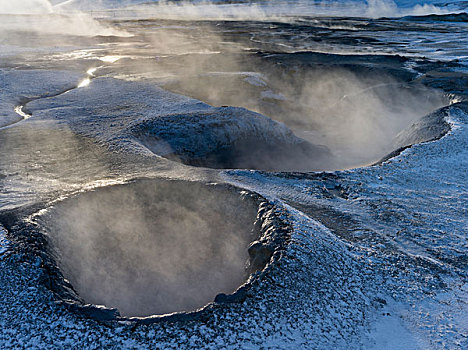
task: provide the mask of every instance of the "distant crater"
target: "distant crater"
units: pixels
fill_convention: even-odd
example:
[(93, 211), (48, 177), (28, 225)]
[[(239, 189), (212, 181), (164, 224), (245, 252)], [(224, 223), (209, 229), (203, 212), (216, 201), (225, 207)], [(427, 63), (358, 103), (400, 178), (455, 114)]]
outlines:
[(323, 170), (329, 168), (332, 161), (332, 155), (326, 147), (312, 144), (294, 135), (292, 131), (283, 124), (272, 120), (264, 116), (242, 108), (226, 107), (220, 107), (201, 112), (166, 115), (143, 120), (133, 125), (131, 131), (137, 140), (157, 155), (189, 165), (212, 168), (249, 169), (272, 171), (306, 171)]

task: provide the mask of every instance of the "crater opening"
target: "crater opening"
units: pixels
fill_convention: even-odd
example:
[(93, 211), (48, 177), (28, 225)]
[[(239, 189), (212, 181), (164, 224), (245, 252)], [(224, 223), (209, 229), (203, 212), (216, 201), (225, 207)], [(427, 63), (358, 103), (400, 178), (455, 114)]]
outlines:
[(243, 108), (225, 107), (218, 107), (207, 111), (167, 115), (140, 121), (134, 125), (132, 131), (138, 141), (154, 153), (169, 159), (181, 162), (187, 165), (212, 168), (249, 169), (272, 171), (305, 171), (330, 169), (333, 163), (333, 157), (327, 147), (314, 144), (296, 136), (290, 129), (283, 124), (257, 113), (252, 112)]
[(80, 194), (58, 203), (49, 209), (40, 219), (47, 232), (50, 242), (50, 250), (63, 274), (84, 302), (118, 309), (121, 315), (131, 317), (140, 317), (196, 310), (215, 300), (216, 294), (229, 294), (245, 283), (251, 270), (249, 259), (249, 245), (259, 237), (255, 224), (258, 208), (256, 200), (231, 187), (179, 181), (139, 180), (128, 184), (111, 186)]
[[(179, 78), (163, 86), (169, 90), (190, 96), (215, 106), (227, 105), (243, 107), (270, 117), (284, 125), (296, 139), (302, 140), (301, 147), (286, 147), (269, 135), (270, 144), (255, 134), (252, 139), (257, 142), (242, 142), (239, 146), (235, 144), (225, 150), (220, 148), (215, 155), (242, 161), (232, 164), (223, 162), (212, 165), (211, 158), (187, 162), (191, 165), (201, 165), (209, 167), (240, 168), (281, 171), (325, 171), (346, 169), (371, 164), (395, 150), (395, 137), (403, 130), (430, 113), (448, 104), (446, 96), (440, 91), (394, 77), (383, 69), (379, 72), (362, 72), (357, 68), (352, 69), (343, 67), (333, 68), (321, 66), (317, 68), (295, 67), (298, 71), (275, 68), (276, 75), (264, 68), (265, 72), (259, 76), (264, 77), (264, 84), (249, 82), (253, 76), (225, 74), (192, 76)], [(186, 162), (187, 152), (176, 149), (182, 162)], [(223, 86), (240, 86), (239, 93), (234, 93)]]

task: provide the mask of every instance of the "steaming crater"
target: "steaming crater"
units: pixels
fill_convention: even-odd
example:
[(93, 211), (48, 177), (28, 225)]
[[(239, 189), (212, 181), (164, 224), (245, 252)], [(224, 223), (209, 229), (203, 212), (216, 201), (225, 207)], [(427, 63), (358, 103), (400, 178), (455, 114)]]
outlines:
[(272, 120), (262, 115), (240, 108), (226, 107), (212, 108), (208, 111), (167, 115), (140, 121), (132, 127), (132, 132), (141, 143), (156, 154), (188, 165), (215, 168), (241, 168), (272, 171), (300, 171), (321, 170), (329, 168), (333, 157), (326, 147), (313, 144), (294, 135), (292, 131), (283, 124)]
[(308, 141), (297, 136), (284, 124), (244, 108), (230, 107), (213, 107), (198, 100), (170, 92), (152, 84), (137, 81), (133, 82), (110, 78), (94, 78), (86, 88), (77, 89), (53, 98), (36, 100), (28, 103), (28, 108), (36, 119), (52, 119), (67, 123), (77, 133), (84, 134), (125, 152), (137, 144), (138, 152), (148, 150), (160, 156), (194, 166), (214, 168), (236, 168), (275, 171), (302, 171), (329, 170), (335, 160), (327, 147), (318, 145), (312, 140)]
[(218, 293), (232, 293), (245, 282), (250, 270), (249, 263), (249, 244), (258, 237), (254, 227), (257, 214), (257, 205), (251, 197), (243, 197), (232, 188), (176, 181), (142, 180), (128, 184), (112, 186), (81, 194), (59, 203), (50, 209), (41, 219), (50, 239), (52, 252), (62, 273), (85, 302), (119, 309), (121, 314), (127, 316), (143, 316), (195, 310), (213, 301)]

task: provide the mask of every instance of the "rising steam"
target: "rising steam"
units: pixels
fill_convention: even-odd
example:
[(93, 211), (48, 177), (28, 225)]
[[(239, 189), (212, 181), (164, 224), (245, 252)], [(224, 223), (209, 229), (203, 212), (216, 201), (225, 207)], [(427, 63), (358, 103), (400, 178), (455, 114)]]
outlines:
[[(242, 36), (238, 36), (239, 44), (232, 43), (228, 52), (218, 44), (228, 40), (221, 34), (215, 33), (213, 27), (200, 25), (198, 34), (193, 28), (188, 35), (183, 30), (159, 29), (145, 36), (154, 55), (164, 55), (169, 57), (156, 60), (138, 59), (123, 61), (116, 68), (122, 78), (134, 80), (151, 78), (161, 83), (166, 89), (204, 101), (214, 106), (237, 106), (261, 113), (285, 124), (298, 136), (312, 144), (326, 146), (333, 154), (333, 162), (316, 159), (322, 166), (309, 167), (308, 170), (327, 170), (348, 168), (373, 163), (394, 150), (393, 138), (402, 130), (421, 117), (445, 105), (447, 101), (439, 91), (416, 84), (410, 84), (386, 72), (386, 62), (380, 70), (350, 65), (342, 66), (326, 63), (333, 58), (313, 53), (271, 54), (266, 59), (250, 54), (246, 60), (241, 54), (243, 49)], [(250, 165), (253, 169), (306, 170), (307, 164), (302, 157), (297, 157), (298, 162), (283, 168), (274, 163), (268, 164), (255, 153), (257, 167)], [(274, 42), (267, 48), (276, 49), (275, 38), (266, 37), (264, 42)], [(210, 137), (222, 134), (214, 128)], [(188, 148), (186, 153), (197, 153), (198, 149)], [(270, 130), (263, 130), (264, 135), (270, 135)], [(294, 157), (289, 156), (289, 160), (294, 163)], [(316, 65), (306, 63), (317, 61)], [(234, 167), (232, 163), (225, 167)]]
[(242, 200), (236, 191), (193, 183), (160, 181), (153, 180), (109, 187), (87, 193), (58, 204), (43, 218), (59, 265), (65, 276), (71, 283), (85, 302), (118, 308), (124, 316), (144, 316), (182, 311), (192, 311), (212, 302), (218, 293), (231, 293), (247, 279), (248, 247), (255, 238), (253, 227), (257, 211), (254, 203)]
[(64, 10), (76, 9), (85, 10), (100, 10), (107, 9), (120, 10), (119, 15), (123, 16), (141, 18), (150, 18), (182, 20), (269, 20), (288, 21), (290, 16), (340, 16), (377, 18), (382, 17), (399, 17), (412, 15), (445, 14), (451, 10), (426, 3), (416, 5), (412, 7), (399, 7), (393, 0), (339, 1), (284, 0), (276, 1), (243, 1), (239, 2), (223, 1), (212, 2), (208, 1), (152, 1), (124, 0), (116, 2), (101, 0), (97, 1), (69, 0), (55, 7)]
[(0, 0), (0, 14), (45, 14), (53, 12), (52, 6), (49, 1), (45, 0), (19, 0), (15, 1), (7, 0)]
[(17, 31), (64, 35), (91, 36), (99, 35), (108, 36), (126, 36), (127, 34), (122, 31), (103, 24), (94, 19), (90, 14), (78, 11), (59, 11), (46, 0), (18, 0), (14, 1), (6, 0), (0, 0), (0, 36), (7, 36), (9, 31), (13, 30)]
[(176, 2), (166, 1), (159, 1), (149, 2), (133, 0), (111, 1), (93, 1), (81, 0), (53, 1), (54, 6), (47, 0), (20, 0), (14, 1), (0, 0), (0, 14), (29, 15), (43, 15), (39, 17), (32, 17), (25, 19), (15, 20), (5, 17), (0, 26), (1, 30), (9, 29), (34, 31), (50, 33), (73, 35), (125, 35), (126, 33), (99, 22), (93, 18), (92, 10), (103, 10), (114, 9), (111, 13), (101, 12), (99, 16), (122, 17), (183, 20), (267, 20), (288, 21), (290, 16), (339, 16), (343, 15), (361, 17), (398, 17), (410, 15), (445, 14), (451, 11), (428, 4), (416, 5), (411, 8), (400, 8), (391, 0), (341, 1), (314, 2), (301, 0), (266, 2), (226, 3), (214, 3), (207, 1), (180, 1)]

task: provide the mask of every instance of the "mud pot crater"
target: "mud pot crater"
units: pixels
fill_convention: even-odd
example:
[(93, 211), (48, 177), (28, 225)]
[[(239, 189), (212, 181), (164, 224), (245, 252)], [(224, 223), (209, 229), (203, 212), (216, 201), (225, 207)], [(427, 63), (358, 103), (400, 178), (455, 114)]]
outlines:
[(79, 194), (57, 203), (36, 217), (37, 224), (42, 228), (48, 241), (47, 249), (62, 277), (62, 285), (69, 286), (76, 295), (76, 303), (83, 305), (101, 305), (117, 309), (121, 316), (127, 318), (193, 312), (216, 300), (221, 303), (235, 301), (243, 298), (238, 295), (240, 290), (245, 290), (251, 273), (263, 270), (275, 256), (275, 251), (284, 247), (285, 229), (270, 229), (276, 222), (270, 218), (273, 209), (257, 195), (227, 185), (205, 184), (181, 181), (153, 180), (139, 180), (123, 185), (114, 185)]
[(205, 112), (175, 114), (140, 120), (131, 127), (130, 132), (136, 140), (157, 155), (192, 166), (222, 169), (249, 169), (269, 171), (298, 171), (323, 170), (329, 167), (333, 159), (327, 147), (311, 143), (298, 137), (284, 124), (270, 119), (262, 115), (241, 108), (221, 107)]

